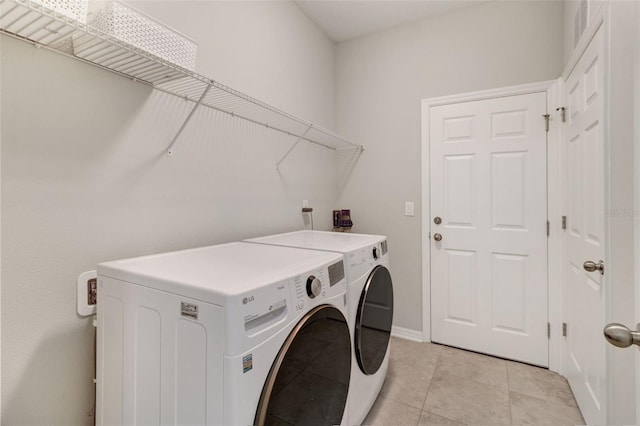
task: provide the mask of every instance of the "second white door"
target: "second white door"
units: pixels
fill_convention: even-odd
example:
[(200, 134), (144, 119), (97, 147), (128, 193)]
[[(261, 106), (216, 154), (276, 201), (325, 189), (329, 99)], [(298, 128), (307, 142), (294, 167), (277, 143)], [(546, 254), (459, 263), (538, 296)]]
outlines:
[(431, 307), (432, 341), (542, 366), (548, 366), (547, 232), (546, 127), (546, 92), (528, 94), (431, 107), (429, 113), (431, 218)]
[(604, 150), (605, 146), (604, 131), (604, 76), (605, 68), (603, 29), (600, 27), (565, 83), (565, 92), (567, 119), (565, 139), (563, 143), (563, 168), (566, 172), (563, 190), (567, 229), (564, 233), (564, 250), (563, 261), (565, 293), (564, 317), (568, 327), (564, 350), (563, 371), (572, 389), (585, 420), (590, 424), (604, 424), (607, 420), (606, 413), (607, 393), (606, 346), (603, 342), (602, 331), (606, 322), (605, 307), (605, 275), (598, 270), (586, 271), (584, 265), (585, 261), (599, 262), (605, 259), (605, 233)]

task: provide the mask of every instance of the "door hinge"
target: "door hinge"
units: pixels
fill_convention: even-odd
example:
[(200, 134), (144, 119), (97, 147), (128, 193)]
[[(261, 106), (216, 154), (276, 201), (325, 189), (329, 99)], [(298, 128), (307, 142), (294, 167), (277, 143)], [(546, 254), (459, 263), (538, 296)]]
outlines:
[(567, 226), (567, 216), (562, 216), (562, 229), (565, 230), (566, 230)]
[(561, 115), (561, 120), (564, 124), (566, 121), (566, 108), (564, 107), (560, 107), (556, 108), (556, 111), (559, 111)]
[(562, 336), (565, 337), (567, 336), (567, 323), (564, 323), (563, 321), (562, 326)]
[(546, 228), (547, 232), (547, 235), (549, 238), (550, 234), (550, 222), (547, 220)]
[(550, 124), (550, 114), (544, 114), (543, 116), (545, 120), (545, 129), (547, 133), (549, 130)]
[(551, 325), (548, 321), (547, 326), (547, 335), (550, 340), (551, 334)]

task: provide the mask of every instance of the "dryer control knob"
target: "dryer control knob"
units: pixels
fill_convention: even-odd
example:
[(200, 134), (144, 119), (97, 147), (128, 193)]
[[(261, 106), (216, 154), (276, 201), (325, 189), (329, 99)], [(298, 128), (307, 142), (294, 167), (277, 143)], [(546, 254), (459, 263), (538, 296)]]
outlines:
[(374, 260), (377, 260), (379, 256), (378, 254), (378, 250), (377, 247), (374, 247), (372, 252)]
[(308, 296), (312, 299), (316, 297), (320, 294), (322, 289), (322, 285), (321, 281), (317, 278), (312, 275), (308, 277), (307, 282), (306, 288)]

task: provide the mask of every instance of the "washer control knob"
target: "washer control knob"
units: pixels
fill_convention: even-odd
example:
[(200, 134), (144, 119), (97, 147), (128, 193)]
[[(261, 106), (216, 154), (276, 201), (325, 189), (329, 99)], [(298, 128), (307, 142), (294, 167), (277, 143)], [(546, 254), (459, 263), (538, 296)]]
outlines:
[(317, 278), (312, 275), (307, 278), (307, 281), (306, 288), (308, 296), (312, 299), (320, 295), (322, 289), (322, 285), (321, 281)]
[(377, 247), (374, 247), (372, 252), (374, 260), (377, 260), (379, 256), (378, 254), (378, 250)]

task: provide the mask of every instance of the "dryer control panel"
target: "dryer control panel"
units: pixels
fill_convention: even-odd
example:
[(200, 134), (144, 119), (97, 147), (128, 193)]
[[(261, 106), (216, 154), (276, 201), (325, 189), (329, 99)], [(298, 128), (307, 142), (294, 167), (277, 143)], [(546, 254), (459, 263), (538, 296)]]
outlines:
[(383, 239), (383, 241), (352, 251), (345, 256), (348, 263), (348, 273), (350, 282), (354, 281), (363, 275), (368, 273), (374, 266), (386, 262), (388, 258), (388, 250), (387, 241)]

